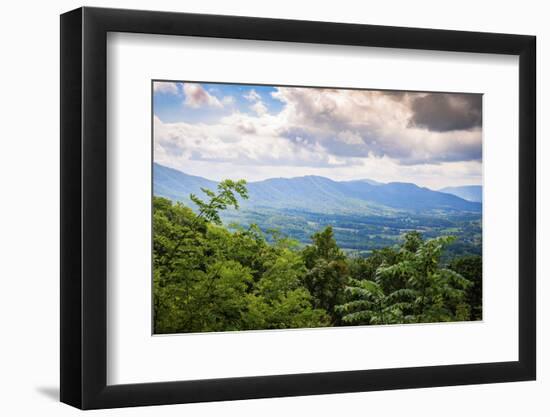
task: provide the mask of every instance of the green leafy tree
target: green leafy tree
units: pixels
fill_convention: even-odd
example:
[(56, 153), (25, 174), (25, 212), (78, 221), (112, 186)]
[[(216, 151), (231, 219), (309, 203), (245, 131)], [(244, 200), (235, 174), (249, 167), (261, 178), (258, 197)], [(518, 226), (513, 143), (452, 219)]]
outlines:
[(373, 281), (367, 280), (359, 280), (351, 279), (350, 286), (346, 287), (346, 293), (352, 300), (335, 308), (343, 315), (342, 322), (348, 324), (380, 324), (403, 323), (403, 304), (395, 302), (401, 293), (397, 292), (387, 295), (379, 284)]
[(217, 187), (217, 193), (206, 188), (201, 188), (202, 192), (206, 194), (209, 199), (205, 201), (199, 198), (195, 194), (190, 194), (190, 199), (197, 205), (199, 212), (196, 219), (204, 218), (207, 221), (221, 226), (222, 222), (218, 212), (225, 210), (228, 206), (232, 206), (237, 210), (239, 207), (239, 203), (235, 193), (244, 199), (248, 199), (248, 194), (246, 186), (246, 181), (242, 179), (237, 181), (227, 179), (219, 183)]
[[(440, 237), (424, 241), (418, 239), (418, 234), (405, 236), (405, 241), (401, 248), (399, 261), (392, 265), (382, 265), (377, 269), (375, 281), (356, 281), (345, 290), (352, 300), (341, 305), (338, 310), (344, 314), (343, 321), (350, 324), (383, 324), (417, 322), (432, 322), (468, 320), (470, 315), (469, 306), (465, 299), (466, 291), (472, 283), (454, 271), (440, 266), (440, 260), (444, 247), (453, 241), (453, 237)], [(396, 278), (404, 283), (402, 287), (384, 291), (384, 283), (389, 280), (395, 282)]]
[(402, 245), (403, 250), (413, 253), (415, 252), (422, 246), (423, 242), (422, 234), (417, 231), (412, 231), (407, 233), (403, 237), (404, 242)]
[(472, 255), (455, 258), (450, 263), (449, 268), (469, 280), (473, 284), (466, 290), (466, 298), (471, 310), (471, 320), (482, 320), (482, 257), (477, 255)]
[(330, 316), (333, 324), (338, 324), (341, 318), (335, 307), (344, 301), (344, 290), (349, 278), (349, 272), (345, 255), (338, 246), (334, 238), (332, 227), (328, 226), (322, 231), (317, 233), (312, 236), (313, 244), (307, 247), (303, 251), (303, 257), (307, 270), (303, 280), (304, 285), (313, 297), (313, 304), (316, 308), (320, 308), (326, 310)]
[(254, 329), (277, 329), (303, 327), (316, 327), (329, 325), (329, 318), (324, 310), (312, 306), (312, 298), (308, 290), (301, 286), (301, 281), (306, 270), (300, 255), (286, 248), (279, 250), (278, 256), (266, 259), (265, 272), (250, 297), (250, 307), (247, 327)]
[(222, 331), (271, 328), (315, 327), (329, 324), (329, 320), (325, 311), (313, 306), (311, 293), (300, 284), (306, 269), (296, 242), (277, 234), (273, 244), (269, 244), (264, 233), (255, 225), (230, 231), (221, 225), (220, 212), (230, 206), (238, 208), (237, 194), (244, 198), (248, 196), (244, 182), (223, 181), (218, 188), (218, 193), (203, 189), (209, 199), (205, 201), (193, 196), (193, 200), (198, 207), (197, 213), (179, 203), (174, 204), (167, 199), (155, 197), (153, 202), (154, 252), (153, 258), (154, 268), (153, 280), (155, 333)]
[[(392, 247), (386, 247), (388, 248), (377, 249), (372, 251), (371, 255), (365, 258), (359, 257), (348, 258), (348, 264), (350, 271), (350, 276), (356, 280), (366, 280), (375, 281), (378, 268), (383, 265), (387, 266), (396, 264), (402, 257), (399, 250)], [(405, 278), (397, 276), (391, 279), (387, 279), (380, 283), (382, 289), (388, 293), (403, 287), (405, 284)]]

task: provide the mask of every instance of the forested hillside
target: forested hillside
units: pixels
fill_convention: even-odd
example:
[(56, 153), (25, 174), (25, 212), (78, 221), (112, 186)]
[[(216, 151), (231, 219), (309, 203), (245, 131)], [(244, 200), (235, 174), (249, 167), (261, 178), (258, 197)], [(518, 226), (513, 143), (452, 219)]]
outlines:
[[(467, 255), (481, 255), (481, 204), (469, 202), (452, 195), (405, 183), (379, 183), (371, 180), (335, 181), (323, 177), (307, 176), (287, 179), (276, 178), (247, 184), (248, 199), (242, 200), (240, 210), (230, 207), (219, 214), (225, 225), (235, 224), (246, 227), (250, 224), (256, 224), (263, 230), (275, 229), (299, 242), (302, 247), (310, 243), (312, 235), (327, 226), (331, 226), (339, 246), (345, 252), (367, 256), (374, 250), (398, 244), (405, 232), (412, 230), (420, 231), (426, 239), (444, 235), (451, 235), (456, 237), (444, 254), (445, 258)], [(194, 210), (199, 208), (190, 198), (191, 194), (202, 195), (202, 188), (215, 189), (219, 183), (200, 177), (191, 175), (154, 163), (154, 195), (180, 202)]]
[(276, 229), (267, 230), (255, 224), (237, 225), (229, 229), (222, 223), (222, 215), (229, 209), (238, 209), (241, 201), (249, 199), (249, 189), (244, 181), (225, 180), (217, 184), (199, 184), (203, 189), (200, 195), (193, 193), (187, 197), (194, 208), (162, 197), (153, 197), (153, 258), (154, 330), (155, 334), (290, 328), (480, 320), (482, 311), (481, 300), (481, 256), (443, 257), (456, 237), (443, 235), (428, 238), (412, 228), (401, 236), (393, 245), (369, 251), (368, 256), (360, 256), (355, 251), (343, 251), (336, 242), (333, 227), (320, 223), (305, 245)]

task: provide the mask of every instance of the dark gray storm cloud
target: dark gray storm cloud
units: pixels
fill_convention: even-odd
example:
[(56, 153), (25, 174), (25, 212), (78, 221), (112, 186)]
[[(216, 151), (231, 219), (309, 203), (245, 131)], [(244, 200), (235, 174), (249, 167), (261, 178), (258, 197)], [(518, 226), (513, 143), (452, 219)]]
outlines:
[(482, 121), (482, 94), (454, 94), (434, 93), (414, 98), (411, 102), (411, 109), (413, 114), (409, 122), (410, 126), (415, 126), (437, 132), (443, 132), (459, 130), (469, 130), (477, 127), (481, 127)]

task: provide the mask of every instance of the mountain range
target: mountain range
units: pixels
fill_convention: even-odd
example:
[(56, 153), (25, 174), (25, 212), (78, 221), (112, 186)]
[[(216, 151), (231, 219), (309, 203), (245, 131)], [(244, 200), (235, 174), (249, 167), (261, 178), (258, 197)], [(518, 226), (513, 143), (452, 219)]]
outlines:
[(461, 198), (468, 201), (477, 202), (482, 203), (482, 186), (476, 185), (467, 185), (469, 186), (446, 187), (439, 190), (441, 192), (452, 194)]
[[(480, 201), (470, 201), (470, 194), (461, 197), (458, 193), (462, 190), (448, 189), (436, 191), (410, 183), (399, 182), (381, 183), (370, 180), (336, 181), (322, 176), (304, 176), (291, 178), (273, 178), (247, 183), (249, 198), (240, 205), (246, 209), (270, 208), (281, 209), (295, 209), (321, 213), (345, 213), (386, 214), (390, 211), (406, 211), (421, 212), (430, 210), (480, 212), (482, 207)], [(217, 182), (202, 177), (190, 175), (154, 162), (153, 173), (154, 194), (190, 205), (189, 195), (192, 193), (203, 198), (201, 187), (216, 190)]]

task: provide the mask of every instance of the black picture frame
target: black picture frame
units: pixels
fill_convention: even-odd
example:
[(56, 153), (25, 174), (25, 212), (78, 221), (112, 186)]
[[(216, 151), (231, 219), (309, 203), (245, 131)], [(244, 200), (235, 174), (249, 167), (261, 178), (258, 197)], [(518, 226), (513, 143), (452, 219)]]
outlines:
[[(272, 19), (83, 7), (61, 15), (61, 310), (61, 401), (82, 409), (89, 409), (290, 396), (534, 380), (536, 376), (536, 74), (536, 38), (532, 36)], [(519, 290), (519, 361), (505, 362), (265, 376), (118, 385), (107, 385), (107, 251), (107, 110), (106, 38), (108, 32), (120, 32), (311, 43), (514, 55), (519, 56)]]

